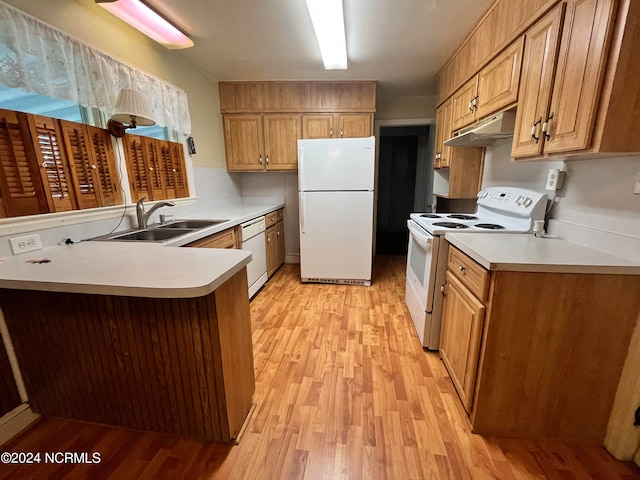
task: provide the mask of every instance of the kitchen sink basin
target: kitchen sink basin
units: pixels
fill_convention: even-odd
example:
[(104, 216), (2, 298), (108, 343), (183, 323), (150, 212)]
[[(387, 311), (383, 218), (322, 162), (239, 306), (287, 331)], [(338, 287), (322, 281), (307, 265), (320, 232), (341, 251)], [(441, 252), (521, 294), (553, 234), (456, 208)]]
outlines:
[(183, 220), (175, 220), (163, 225), (156, 227), (159, 229), (198, 229), (207, 227), (215, 225), (225, 222), (229, 220), (208, 220), (188, 219)]
[(161, 241), (168, 240), (181, 235), (192, 232), (193, 229), (184, 228), (178, 229), (180, 228), (167, 229), (153, 228), (149, 229), (136, 231), (129, 233), (110, 237), (109, 240), (124, 241)]

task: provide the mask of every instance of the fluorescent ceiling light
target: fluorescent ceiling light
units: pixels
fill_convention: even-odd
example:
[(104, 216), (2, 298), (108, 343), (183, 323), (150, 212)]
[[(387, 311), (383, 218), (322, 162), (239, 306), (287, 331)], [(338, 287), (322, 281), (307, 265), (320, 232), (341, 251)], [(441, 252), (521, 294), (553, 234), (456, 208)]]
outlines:
[(162, 45), (170, 49), (180, 49), (190, 47), (194, 45), (193, 41), (165, 19), (139, 0), (95, 0), (99, 5)]
[(321, 52), (325, 69), (328, 70), (347, 69), (347, 56), (344, 20), (342, 0), (306, 0), (308, 10), (311, 17), (316, 36)]

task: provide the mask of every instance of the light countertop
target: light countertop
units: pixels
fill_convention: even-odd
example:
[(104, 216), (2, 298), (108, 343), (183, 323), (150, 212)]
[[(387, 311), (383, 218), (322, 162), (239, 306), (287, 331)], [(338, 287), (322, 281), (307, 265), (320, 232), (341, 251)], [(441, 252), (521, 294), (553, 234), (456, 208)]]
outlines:
[[(207, 219), (224, 219), (228, 221), (161, 242), (85, 241), (70, 245), (52, 247), (3, 258), (0, 262), (0, 288), (158, 298), (192, 298), (206, 295), (212, 292), (251, 261), (251, 252), (242, 250), (199, 248), (175, 248), (214, 234), (283, 207), (282, 202), (265, 204), (245, 204), (227, 205), (205, 210), (196, 214), (178, 218)], [(49, 263), (30, 263), (29, 260), (49, 259)]]
[(493, 271), (547, 272), (570, 273), (619, 274), (640, 275), (640, 263), (576, 244), (563, 239), (554, 237), (538, 238), (531, 234), (461, 233), (446, 233), (445, 239), (487, 269)]

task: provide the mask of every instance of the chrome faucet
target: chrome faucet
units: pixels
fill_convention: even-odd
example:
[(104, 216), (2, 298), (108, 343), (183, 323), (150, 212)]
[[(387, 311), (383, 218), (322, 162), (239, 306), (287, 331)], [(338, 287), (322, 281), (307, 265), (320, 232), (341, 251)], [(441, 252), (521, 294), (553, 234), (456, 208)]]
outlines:
[(165, 206), (174, 207), (175, 203), (171, 201), (163, 201), (159, 202), (152, 206), (148, 212), (145, 212), (144, 204), (145, 196), (136, 202), (136, 212), (138, 227), (138, 229), (143, 229), (147, 228), (147, 222), (150, 216), (158, 209)]

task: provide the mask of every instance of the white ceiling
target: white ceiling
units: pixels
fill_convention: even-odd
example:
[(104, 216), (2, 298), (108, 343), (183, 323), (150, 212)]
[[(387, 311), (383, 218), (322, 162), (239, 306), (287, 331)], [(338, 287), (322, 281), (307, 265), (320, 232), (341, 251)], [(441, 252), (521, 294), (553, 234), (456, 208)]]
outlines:
[(379, 98), (434, 95), (436, 91), (436, 74), (492, 0), (344, 0), (349, 68), (345, 71), (325, 71), (304, 0), (184, 0), (177, 2), (170, 0), (147, 0), (149, 4), (172, 21), (194, 40), (195, 47), (173, 51), (216, 80), (377, 80)]

